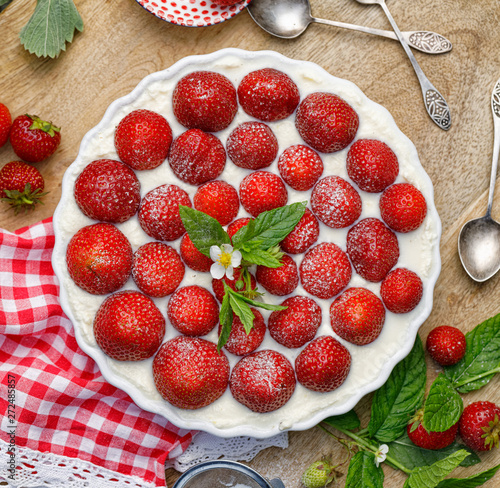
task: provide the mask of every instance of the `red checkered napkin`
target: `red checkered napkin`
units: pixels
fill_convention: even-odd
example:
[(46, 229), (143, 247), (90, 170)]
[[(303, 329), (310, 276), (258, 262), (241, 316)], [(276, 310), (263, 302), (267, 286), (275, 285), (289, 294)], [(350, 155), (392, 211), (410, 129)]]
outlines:
[[(61, 309), (58, 299), (58, 283), (51, 267), (51, 257), (54, 241), (52, 218), (11, 233), (0, 229), (0, 414), (2, 421), (0, 436), (0, 448), (2, 463), (0, 477), (15, 486), (14, 478), (27, 480), (31, 471), (35, 477), (45, 466), (34, 466), (33, 456), (26, 461), (25, 453), (51, 453), (56, 459), (78, 460), (89, 466), (99, 468), (95, 477), (93, 468), (83, 470), (89, 487), (111, 486), (103, 483), (103, 473), (116, 473), (115, 481), (127, 479), (126, 486), (147, 487), (165, 486), (164, 461), (182, 453), (190, 443), (195, 432), (179, 429), (160, 416), (141, 410), (125, 393), (106, 382), (94, 361), (78, 347), (72, 325)], [(75, 476), (69, 467), (66, 473), (61, 469), (59, 487)], [(46, 457), (40, 454), (40, 463), (47, 464)], [(123, 483), (113, 483), (121, 488)]]

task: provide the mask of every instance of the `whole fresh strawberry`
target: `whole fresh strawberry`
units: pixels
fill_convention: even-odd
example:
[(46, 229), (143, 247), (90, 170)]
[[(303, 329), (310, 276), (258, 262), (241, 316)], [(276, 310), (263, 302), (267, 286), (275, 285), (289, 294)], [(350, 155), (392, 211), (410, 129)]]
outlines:
[(151, 299), (139, 292), (127, 290), (115, 293), (106, 298), (96, 313), (93, 324), (94, 336), (99, 347), (111, 358), (121, 361), (138, 361), (152, 357), (161, 345), (165, 332), (165, 320), (162, 314)]
[[(225, 294), (224, 287), (224, 283), (232, 289), (239, 292), (248, 291), (242, 277), (242, 268), (235, 268), (232, 280), (225, 276), (221, 279), (212, 278), (212, 288), (215, 296), (219, 302), (222, 302)], [(255, 277), (249, 272), (251, 290), (255, 290), (257, 285)]]
[(420, 410), (412, 421), (407, 426), (407, 433), (412, 443), (419, 447), (424, 449), (435, 450), (442, 449), (452, 444), (455, 440), (459, 425), (458, 422), (445, 431), (441, 432), (431, 432), (426, 430), (421, 423), (422, 413)]
[(45, 121), (36, 116), (26, 114), (16, 117), (12, 123), (9, 136), (12, 148), (18, 157), (27, 162), (34, 163), (39, 162), (48, 158), (55, 152), (59, 145), (61, 140), (60, 128), (56, 127), (50, 122)]
[(304, 98), (297, 109), (295, 123), (297, 129), (303, 140), (315, 150), (326, 153), (330, 153), (342, 150), (354, 140), (359, 126), (359, 118), (356, 112), (346, 101), (334, 94), (323, 92), (314, 92)]
[(230, 371), (229, 363), (224, 353), (218, 350), (215, 344), (202, 338), (183, 336), (178, 336), (164, 343), (153, 360), (153, 375), (155, 386), (164, 399), (175, 407), (186, 409), (197, 409), (211, 404), (221, 396), (227, 388)]
[(422, 298), (423, 292), (423, 284), (421, 278), (414, 272), (406, 268), (396, 268), (389, 272), (387, 276), (382, 281), (380, 290), (380, 294), (386, 308), (393, 313), (408, 313), (416, 307)]
[(2, 147), (7, 141), (9, 137), (9, 134), (12, 123), (12, 119), (11, 114), (7, 106), (0, 102), (0, 147)]
[(315, 339), (304, 348), (297, 357), (295, 361), (295, 369), (297, 377), (297, 381), (310, 390), (320, 392), (327, 392), (332, 391), (339, 387), (345, 380), (349, 374), (351, 363), (351, 355), (345, 346), (331, 336), (324, 335)]
[(335, 479), (335, 474), (334, 467), (330, 465), (327, 461), (324, 460), (320, 461), (316, 461), (309, 465), (303, 474), (301, 478), (301, 482), (305, 488), (325, 488), (329, 484)]
[(249, 223), (252, 219), (248, 217), (243, 217), (233, 221), (232, 223), (228, 225), (227, 229), (227, 233), (231, 239), (240, 229)]
[(305, 191), (312, 188), (323, 173), (324, 167), (322, 160), (318, 153), (307, 146), (299, 144), (288, 147), (280, 156), (278, 162), (278, 169), (282, 178), (289, 186), (298, 191)]
[(179, 251), (182, 259), (187, 266), (193, 270), (203, 272), (208, 272), (213, 262), (210, 258), (206, 256), (197, 249), (192, 242), (188, 234), (186, 232), (182, 237)]
[(333, 331), (341, 337), (351, 343), (358, 345), (365, 345), (374, 341), (381, 333), (385, 320), (385, 309), (381, 300), (372, 292), (366, 288), (358, 287), (353, 287), (346, 290), (331, 303), (330, 310), (330, 318)]
[(239, 189), (240, 201), (245, 210), (254, 217), (257, 217), (260, 213), (286, 205), (288, 198), (288, 193), (284, 183), (279, 176), (267, 171), (256, 171), (246, 176), (241, 182)]
[(165, 161), (172, 141), (172, 131), (168, 122), (162, 115), (153, 111), (144, 109), (139, 109), (131, 112), (122, 119), (117, 126), (114, 138), (114, 144), (120, 160), (135, 170), (149, 170), (157, 167)]
[(158, 240), (173, 241), (179, 238), (185, 233), (185, 229), (179, 214), (179, 205), (192, 207), (190, 199), (187, 193), (176, 185), (164, 184), (148, 192), (142, 200), (139, 210), (138, 216), (140, 225), (145, 232), (150, 236)]
[(326, 299), (332, 298), (343, 290), (348, 284), (352, 275), (352, 268), (346, 253), (340, 247), (333, 243), (323, 242), (307, 251), (299, 267), (300, 278), (302, 285), (307, 292), (319, 298)]
[(3, 166), (0, 170), (0, 198), (8, 203), (13, 208), (16, 213), (21, 210), (25, 210), (33, 209), (38, 203), (42, 203), (41, 198), (47, 194), (43, 192), (44, 188), (44, 180), (39, 170), (33, 166), (21, 161), (12, 161)]
[(300, 95), (297, 86), (288, 75), (278, 70), (271, 68), (266, 68), (253, 71), (244, 76), (238, 87), (237, 93), (239, 102), (243, 110), (251, 116), (262, 121), (268, 122), (281, 120), (291, 115), (295, 110), (300, 100)]
[(195, 128), (207, 132), (217, 132), (226, 128), (232, 121), (238, 109), (236, 89), (228, 78), (218, 73), (210, 71), (195, 71), (185, 76), (179, 80), (173, 91), (172, 102), (174, 114), (180, 124), (189, 129)]
[(292, 293), (299, 284), (299, 277), (295, 261), (289, 256), (285, 254), (281, 259), (281, 266), (276, 268), (270, 268), (260, 265), (257, 266), (256, 275), (257, 282), (270, 293), (274, 295), (283, 296)]
[(67, 247), (66, 260), (69, 275), (78, 286), (89, 293), (97, 295), (112, 293), (122, 287), (131, 275), (133, 255), (131, 246), (127, 238), (120, 230), (110, 223), (98, 223), (81, 228), (71, 239)]
[(203, 183), (217, 178), (222, 172), (225, 166), (226, 158), (226, 152), (223, 145), (217, 137), (198, 129), (191, 129), (186, 131), (176, 138), (172, 145), (168, 156), (168, 160), (171, 168), (174, 173), (181, 181), (194, 185), (199, 185)]
[(296, 386), (296, 381), (293, 367), (285, 356), (274, 350), (261, 350), (244, 357), (233, 367), (229, 381), (230, 390), (235, 400), (255, 412), (262, 413), (274, 411), (282, 407), (291, 398)]
[(472, 449), (476, 451), (485, 451), (499, 447), (500, 417), (500, 408), (492, 402), (486, 401), (478, 401), (468, 405), (464, 410), (459, 421), (459, 434), (465, 444)]
[(297, 348), (302, 346), (314, 338), (322, 320), (322, 314), (321, 309), (317, 303), (311, 298), (300, 296), (294, 296), (288, 298), (281, 303), (282, 306), (287, 307), (285, 310), (274, 311), (270, 314), (268, 322), (268, 329), (272, 338), (277, 342), (282, 345), (289, 348)]
[(362, 201), (360, 196), (356, 189), (348, 182), (339, 176), (328, 176), (318, 181), (311, 194), (311, 207), (315, 215), (326, 225), (333, 228), (344, 228), (350, 226), (360, 217), (362, 209)]
[(306, 207), (304, 214), (295, 227), (280, 244), (281, 248), (286, 252), (290, 254), (299, 254), (304, 252), (318, 240), (320, 229), (318, 220), (310, 210)]
[(349, 230), (347, 236), (347, 253), (357, 273), (370, 282), (378, 282), (383, 280), (391, 269), (395, 266), (399, 258), (399, 247), (398, 240), (395, 234), (378, 219), (374, 218), (367, 218), (360, 221)]
[(405, 233), (415, 230), (421, 226), (427, 214), (427, 206), (425, 198), (421, 192), (414, 186), (408, 183), (399, 183), (388, 187), (382, 194), (379, 203), (382, 219), (389, 227), (395, 231)]
[[(262, 315), (256, 308), (250, 308), (254, 316), (253, 326), (249, 333), (246, 332), (243, 324), (237, 315), (233, 313), (233, 320), (229, 337), (224, 347), (229, 352), (238, 356), (243, 356), (252, 353), (259, 347), (263, 340), (266, 332), (266, 325)], [(222, 327), (219, 323), (219, 336), (221, 332)]]
[(148, 242), (137, 249), (134, 254), (132, 270), (132, 276), (137, 286), (142, 292), (151, 297), (161, 297), (169, 295), (175, 291), (180, 284), (185, 274), (185, 267), (177, 251), (171, 247), (161, 242)]
[(193, 202), (194, 208), (216, 219), (222, 225), (227, 225), (235, 219), (238, 213), (240, 205), (238, 193), (233, 186), (226, 182), (221, 180), (217, 180), (208, 182), (199, 187), (193, 198)]
[(450, 366), (459, 362), (465, 354), (466, 350), (466, 340), (465, 336), (461, 330), (452, 326), (443, 325), (433, 328), (426, 339), (426, 348), (430, 355), (436, 362), (442, 366)]
[(277, 139), (270, 127), (262, 122), (251, 122), (244, 122), (235, 128), (230, 134), (226, 143), (226, 148), (228, 156), (235, 165), (246, 169), (257, 170), (270, 166), (277, 156), (279, 147)]
[(173, 327), (184, 335), (193, 336), (202, 336), (207, 334), (218, 324), (219, 312), (219, 308), (216, 300), (212, 294), (205, 288), (196, 285), (192, 285), (179, 288), (173, 293), (169, 300), (167, 308), (167, 313), (169, 320)]
[(134, 171), (122, 162), (108, 159), (102, 159), (93, 161), (85, 167), (75, 181), (74, 194), (76, 202), (83, 213), (88, 217), (95, 220), (114, 223), (122, 223), (134, 216), (138, 210), (141, 198), (140, 193), (140, 183)]
[(382, 141), (370, 139), (359, 139), (353, 143), (348, 152), (346, 162), (347, 172), (349, 176), (358, 186), (361, 190), (372, 193), (381, 192), (394, 182), (399, 172), (399, 165), (397, 157), (388, 145)]

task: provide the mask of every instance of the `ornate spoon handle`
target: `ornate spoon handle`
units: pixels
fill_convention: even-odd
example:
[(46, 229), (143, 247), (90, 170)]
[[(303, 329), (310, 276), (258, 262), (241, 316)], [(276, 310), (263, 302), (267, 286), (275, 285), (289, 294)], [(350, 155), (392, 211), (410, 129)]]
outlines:
[(494, 122), (494, 142), (492, 163), (489, 193), (488, 199), (487, 214), (491, 215), (497, 172), (498, 163), (500, 148), (500, 78), (496, 83), (491, 96), (491, 105)]

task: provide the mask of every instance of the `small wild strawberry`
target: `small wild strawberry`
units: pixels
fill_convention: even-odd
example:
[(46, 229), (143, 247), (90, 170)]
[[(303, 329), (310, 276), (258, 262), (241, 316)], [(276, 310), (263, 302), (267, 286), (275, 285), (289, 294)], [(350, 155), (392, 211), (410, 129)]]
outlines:
[(12, 118), (9, 110), (4, 104), (0, 103), (0, 148), (7, 142), (9, 135), (10, 130), (12, 123)]
[(335, 477), (335, 473), (333, 468), (328, 462), (324, 461), (316, 461), (311, 464), (306, 470), (301, 477), (301, 481), (305, 488), (322, 488), (326, 486), (333, 481)]
[(500, 408), (492, 402), (486, 401), (478, 401), (469, 405), (465, 408), (459, 421), (459, 433), (464, 443), (469, 447), (477, 451), (484, 451), (499, 447), (500, 425)]

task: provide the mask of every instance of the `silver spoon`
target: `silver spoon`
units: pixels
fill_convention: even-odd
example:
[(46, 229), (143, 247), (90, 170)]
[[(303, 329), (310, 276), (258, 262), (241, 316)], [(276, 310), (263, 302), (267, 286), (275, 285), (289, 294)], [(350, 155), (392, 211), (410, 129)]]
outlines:
[[(247, 7), (248, 12), (255, 22), (264, 30), (270, 34), (282, 38), (289, 39), (297, 37), (303, 33), (310, 24), (314, 22), (363, 32), (397, 40), (399, 39), (394, 32), (312, 17), (309, 0), (252, 0)], [(410, 46), (420, 51), (430, 54), (437, 54), (449, 52), (452, 48), (451, 42), (439, 34), (427, 31), (411, 31), (402, 33), (403, 37)]]
[(431, 118), (441, 129), (448, 130), (451, 125), (451, 117), (449, 108), (444, 98), (439, 92), (431, 83), (427, 78), (419, 65), (387, 7), (385, 0), (355, 0), (359, 3), (364, 4), (376, 4), (382, 7), (393, 29), (410, 60), (420, 83), (426, 109)]
[(458, 241), (458, 247), (460, 259), (464, 268), (471, 278), (479, 282), (485, 281), (493, 276), (500, 268), (500, 223), (492, 219), (491, 214), (497, 171), (500, 143), (500, 80), (498, 80), (492, 94), (491, 101), (494, 123), (494, 145), (487, 211), (484, 217), (471, 220), (462, 227)]

